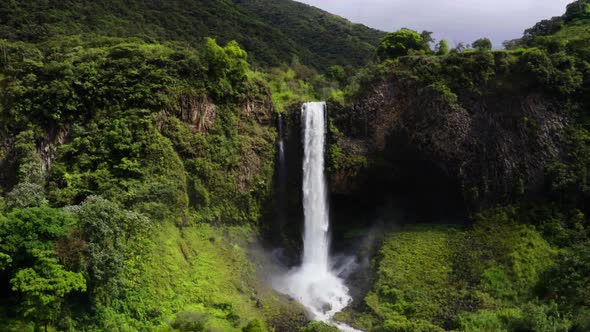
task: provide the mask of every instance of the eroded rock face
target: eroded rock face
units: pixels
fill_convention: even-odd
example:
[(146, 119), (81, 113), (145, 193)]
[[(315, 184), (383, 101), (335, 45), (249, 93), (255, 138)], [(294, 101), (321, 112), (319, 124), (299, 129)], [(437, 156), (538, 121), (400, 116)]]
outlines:
[(205, 132), (214, 124), (218, 107), (206, 98), (200, 98), (192, 96), (182, 96), (178, 98), (178, 115), (184, 122), (189, 123), (195, 132)]
[[(434, 195), (452, 195), (454, 191), (470, 210), (509, 202), (523, 195), (534, 195), (542, 189), (544, 182), (544, 170), (547, 164), (559, 156), (563, 132), (568, 118), (560, 112), (559, 103), (538, 93), (502, 92), (481, 97), (461, 96), (455, 100), (433, 88), (421, 86), (415, 80), (393, 76), (376, 82), (349, 108), (330, 113), (336, 125), (348, 140), (355, 140), (357, 145), (368, 147), (363, 153), (368, 157), (369, 166), (357, 175), (369, 180), (373, 192), (392, 190), (412, 190), (411, 186), (427, 195), (432, 190)], [(331, 174), (332, 187), (339, 188), (357, 188), (358, 178), (349, 178), (342, 171)], [(345, 140), (340, 138), (333, 141), (346, 153), (351, 152)]]

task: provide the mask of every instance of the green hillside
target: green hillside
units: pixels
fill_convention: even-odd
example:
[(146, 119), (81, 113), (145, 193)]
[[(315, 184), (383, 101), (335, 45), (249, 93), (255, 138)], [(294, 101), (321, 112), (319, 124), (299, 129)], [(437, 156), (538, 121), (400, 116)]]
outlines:
[(315, 8), (288, 0), (272, 1), (245, 1), (209, 0), (171, 1), (109, 0), (96, 2), (80, 0), (66, 1), (47, 0), (37, 1), (11, 0), (0, 3), (0, 39), (38, 42), (64, 35), (83, 35), (85, 39), (92, 35), (123, 37), (138, 37), (148, 40), (187, 43), (194, 46), (202, 42), (204, 37), (216, 38), (221, 44), (235, 39), (250, 55), (253, 62), (260, 65), (277, 65), (291, 62), (295, 56), (305, 64), (322, 70), (334, 64), (357, 67), (366, 63), (372, 54), (372, 50), (384, 33), (355, 24)]
[(566, 11), (562, 16), (557, 16), (550, 19), (542, 20), (529, 29), (525, 30), (524, 35), (521, 39), (515, 40), (514, 44), (510, 43), (508, 45), (512, 47), (523, 46), (529, 47), (534, 46), (538, 46), (542, 47), (551, 44), (571, 44), (570, 48), (580, 48), (580, 46), (588, 46), (590, 38), (590, 1), (584, 0), (580, 0), (572, 3), (567, 6)]
[(372, 54), (374, 50), (374, 45), (377, 45), (385, 33), (357, 24), (353, 24), (342, 18), (311, 6), (293, 1), (255, 0), (234, 0), (234, 2), (265, 22), (285, 33), (298, 47), (302, 51), (298, 54), (303, 62), (319, 68), (326, 63), (357, 66), (363, 65)]

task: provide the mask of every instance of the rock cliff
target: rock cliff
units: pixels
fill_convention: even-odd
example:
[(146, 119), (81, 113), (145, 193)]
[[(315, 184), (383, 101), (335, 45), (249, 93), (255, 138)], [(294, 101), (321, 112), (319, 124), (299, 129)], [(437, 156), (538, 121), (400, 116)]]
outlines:
[[(484, 93), (475, 94), (459, 90), (452, 91), (394, 71), (372, 81), (348, 107), (332, 105), (330, 115), (332, 120), (331, 175), (331, 187), (334, 193), (373, 199), (386, 193), (397, 193), (433, 206), (451, 204), (463, 206), (469, 211), (513, 201), (524, 196), (533, 196), (543, 190), (545, 167), (560, 155), (564, 129), (568, 123), (568, 118), (561, 110), (562, 105), (559, 100), (535, 89), (499, 89), (497, 83)], [(502, 80), (519, 79), (516, 75)], [(356, 159), (363, 162), (349, 162)]]

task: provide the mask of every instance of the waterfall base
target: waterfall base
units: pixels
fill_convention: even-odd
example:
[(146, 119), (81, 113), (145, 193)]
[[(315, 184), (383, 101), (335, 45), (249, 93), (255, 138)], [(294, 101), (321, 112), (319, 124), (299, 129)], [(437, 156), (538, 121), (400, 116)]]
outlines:
[(321, 267), (309, 264), (299, 267), (290, 271), (287, 275), (277, 278), (273, 283), (273, 287), (280, 292), (289, 295), (297, 300), (309, 310), (315, 320), (330, 322), (334, 314), (344, 309), (353, 300), (348, 294), (348, 289), (344, 284), (343, 280), (329, 271), (320, 269)]

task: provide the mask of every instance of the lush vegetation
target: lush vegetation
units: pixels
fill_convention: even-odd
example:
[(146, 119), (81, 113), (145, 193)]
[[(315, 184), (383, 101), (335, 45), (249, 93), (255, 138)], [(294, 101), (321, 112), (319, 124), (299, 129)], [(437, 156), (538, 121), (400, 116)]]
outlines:
[(238, 41), (251, 55), (251, 59), (255, 64), (277, 66), (290, 63), (295, 56), (303, 63), (322, 71), (333, 65), (358, 67), (366, 64), (372, 55), (374, 48), (384, 33), (348, 21), (315, 8), (289, 0), (244, 0), (228, 1), (224, 0), (156, 1), (130, 1), (112, 0), (96, 2), (80, 1), (39, 1), (11, 0), (0, 3), (0, 39), (37, 42), (57, 36), (81, 34), (86, 40), (89, 36), (135, 37), (148, 41), (175, 41), (194, 46), (199, 44), (204, 37), (212, 37), (224, 44), (232, 40)]
[[(546, 185), (542, 197), (527, 197), (520, 182), (514, 185), (513, 204), (473, 214), (471, 225), (405, 225), (387, 234), (372, 261), (376, 276), (367, 294), (339, 318), (367, 331), (586, 331), (590, 329), (590, 233), (588, 224), (590, 119), (586, 111), (590, 104), (590, 2), (581, 0), (569, 6), (564, 16), (541, 22), (526, 32), (523, 39), (506, 43), (510, 50), (492, 51), (489, 39), (479, 38), (469, 48), (461, 45), (451, 50), (445, 40), (434, 43), (430, 33), (405, 29), (386, 35), (292, 1), (251, 0), (58, 2), (13, 0), (0, 3), (0, 330), (193, 331), (335, 331), (333, 326), (308, 320), (300, 306), (275, 292), (263, 281), (271, 265), (257, 248), (261, 227), (272, 210), (276, 131), (273, 124), (277, 112), (287, 112), (290, 106), (311, 99), (329, 99), (343, 108), (378, 81), (394, 76), (414, 82), (423, 98), (435, 98), (453, 109), (470, 104), (474, 99), (533, 92), (552, 98), (571, 121), (564, 132), (563, 152), (545, 169)], [(335, 143), (348, 140), (330, 117), (327, 171), (352, 176), (376, 163), (354, 146), (347, 151)], [(464, 188), (465, 197), (475, 199), (485, 191), (481, 187)], [(372, 58), (375, 62), (355, 72)]]
[[(528, 208), (507, 207), (488, 211), (476, 216), (474, 225), (468, 227), (456, 226), (408, 225), (388, 235), (374, 262), (377, 267), (377, 280), (365, 299), (367, 311), (362, 314), (350, 314), (349, 318), (360, 328), (378, 331), (441, 331), (445, 330), (474, 331), (583, 331), (588, 329), (588, 312), (583, 303), (588, 282), (581, 269), (587, 268), (587, 250), (577, 246), (559, 249), (559, 245), (542, 232), (558, 220), (536, 221), (537, 225), (527, 224), (523, 220), (532, 220), (533, 216), (527, 216)], [(575, 241), (581, 244), (588, 240), (588, 233)], [(575, 291), (567, 289), (574, 285), (578, 285)]]
[(19, 318), (31, 325), (3, 319), (2, 331), (54, 326), (60, 329), (149, 329), (158, 326), (187, 330), (183, 324), (200, 324), (206, 329), (237, 330), (243, 326), (256, 332), (267, 329), (253, 318), (281, 327), (301, 320), (300, 311), (257, 280), (258, 270), (245, 250), (256, 238), (255, 224), (261, 220), (270, 199), (276, 133), (272, 125), (272, 101), (259, 74), (250, 71), (246, 53), (233, 41), (222, 47), (210, 38), (196, 49), (145, 42), (138, 39), (98, 38), (87, 41), (74, 37), (37, 44), (2, 41), (2, 93), (1, 120), (3, 192), (0, 233), (1, 283), (3, 317)]

